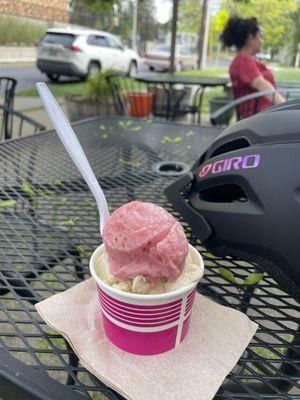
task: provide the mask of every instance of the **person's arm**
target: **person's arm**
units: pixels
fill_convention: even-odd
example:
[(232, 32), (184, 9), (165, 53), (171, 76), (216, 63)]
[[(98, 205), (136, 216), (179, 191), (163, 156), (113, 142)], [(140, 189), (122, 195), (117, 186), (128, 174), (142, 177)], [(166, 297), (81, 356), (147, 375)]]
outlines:
[[(264, 79), (263, 76), (259, 75), (250, 83), (250, 86), (254, 89), (258, 91), (264, 91), (273, 89), (274, 91), (274, 87), (271, 84), (271, 83)], [(264, 96), (270, 103), (275, 104), (279, 104), (285, 102), (284, 98), (280, 93), (276, 92), (273, 93), (275, 94), (271, 94)]]

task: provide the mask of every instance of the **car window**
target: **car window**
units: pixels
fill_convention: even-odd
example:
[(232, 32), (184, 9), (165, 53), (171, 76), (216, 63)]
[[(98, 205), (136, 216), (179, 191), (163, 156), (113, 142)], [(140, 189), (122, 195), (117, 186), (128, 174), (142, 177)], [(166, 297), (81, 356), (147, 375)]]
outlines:
[(46, 33), (46, 34), (42, 40), (43, 43), (60, 44), (65, 46), (72, 45), (76, 37), (76, 36), (72, 34), (56, 33)]
[(88, 38), (87, 43), (90, 45), (101, 47), (110, 47), (110, 45), (106, 37), (105, 36), (101, 36), (91, 35)]
[(153, 51), (168, 52), (172, 51), (171, 50), (170, 46), (165, 45), (162, 45), (154, 47)]
[(116, 40), (109, 37), (107, 38), (109, 42), (111, 48), (119, 49), (123, 49), (123, 47), (120, 42), (119, 44)]
[(180, 48), (179, 54), (182, 55), (195, 55), (196, 53), (196, 49), (191, 47), (182, 47), (184, 48)]
[(181, 48), (179, 52), (180, 55), (190, 55), (191, 54), (189, 50), (190, 49), (185, 48)]

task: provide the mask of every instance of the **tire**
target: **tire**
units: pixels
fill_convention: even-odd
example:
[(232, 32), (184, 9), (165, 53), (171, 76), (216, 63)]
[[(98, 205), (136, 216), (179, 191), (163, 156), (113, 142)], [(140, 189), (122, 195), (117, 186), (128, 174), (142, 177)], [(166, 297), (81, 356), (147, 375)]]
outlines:
[(59, 74), (47, 74), (47, 77), (53, 82), (57, 82), (59, 80), (60, 76)]
[(89, 67), (88, 65), (88, 70), (87, 77), (95, 77), (101, 70), (101, 66), (96, 62), (90, 62)]
[(149, 66), (149, 70), (152, 71), (156, 70), (155, 69), (153, 66)]
[(137, 72), (137, 65), (136, 61), (132, 60), (130, 63), (128, 71), (128, 75), (129, 77), (133, 77), (134, 78), (136, 76)]

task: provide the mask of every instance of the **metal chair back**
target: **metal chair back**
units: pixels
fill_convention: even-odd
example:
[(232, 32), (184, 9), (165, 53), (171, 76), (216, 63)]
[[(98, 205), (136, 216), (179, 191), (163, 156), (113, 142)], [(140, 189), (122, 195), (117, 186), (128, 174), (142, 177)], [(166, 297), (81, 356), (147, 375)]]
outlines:
[[(210, 120), (212, 125), (220, 125), (218, 121), (220, 121), (222, 116), (230, 110), (234, 109), (236, 112), (236, 119), (238, 120), (243, 119), (239, 112), (240, 108), (238, 107), (242, 104), (246, 105), (245, 106), (244, 110), (247, 110), (248, 104), (251, 104), (251, 108), (253, 112), (248, 116), (254, 115), (257, 111), (259, 101), (262, 97), (271, 95), (274, 97), (276, 93), (280, 93), (287, 101), (294, 99), (300, 99), (300, 88), (281, 88), (283, 89), (262, 91), (257, 92), (244, 96), (243, 96), (228, 103), (211, 114)], [(300, 104), (298, 101), (296, 104)], [(275, 107), (277, 106), (273, 106), (272, 109)], [(227, 125), (231, 122), (229, 121)]]
[(148, 85), (137, 81), (123, 73), (108, 75), (107, 80), (110, 87), (113, 100), (115, 107), (116, 114), (122, 116), (128, 116), (136, 118), (144, 118), (152, 114), (153, 108), (153, 94)]
[[(13, 109), (14, 103), (15, 90), (16, 88), (17, 82), (18, 81), (13, 78), (7, 77), (0, 77), (0, 92), (1, 100), (0, 105), (1, 105), (8, 109)], [(10, 135), (9, 134), (12, 128), (12, 116), (8, 114), (5, 112), (3, 112), (3, 124), (6, 137)]]
[(19, 112), (7, 107), (0, 105), (0, 117), (2, 113), (2, 118), (0, 118), (0, 141), (7, 140), (13, 138), (19, 138), (25, 134), (27, 135), (35, 133), (42, 131), (46, 129), (46, 127), (33, 119)]

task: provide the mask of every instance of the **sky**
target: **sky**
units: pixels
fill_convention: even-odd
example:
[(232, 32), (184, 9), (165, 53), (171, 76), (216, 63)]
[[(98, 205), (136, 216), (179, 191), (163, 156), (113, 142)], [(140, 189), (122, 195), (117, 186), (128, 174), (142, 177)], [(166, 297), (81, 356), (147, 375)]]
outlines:
[(158, 22), (163, 23), (167, 22), (170, 19), (172, 11), (172, 2), (169, 0), (155, 0), (156, 12), (156, 18)]
[[(163, 23), (167, 22), (170, 18), (172, 13), (172, 1), (170, 0), (155, 0), (156, 12), (156, 18), (158, 22)], [(216, 14), (219, 9), (219, 5), (220, 1), (218, 0), (210, 0), (209, 4), (210, 8), (210, 11), (213, 15), (215, 12)]]

